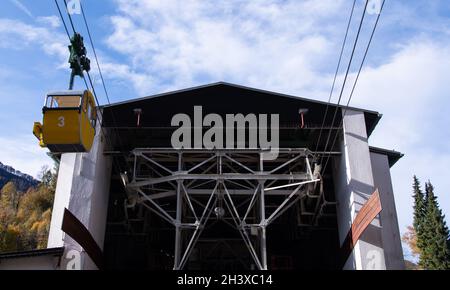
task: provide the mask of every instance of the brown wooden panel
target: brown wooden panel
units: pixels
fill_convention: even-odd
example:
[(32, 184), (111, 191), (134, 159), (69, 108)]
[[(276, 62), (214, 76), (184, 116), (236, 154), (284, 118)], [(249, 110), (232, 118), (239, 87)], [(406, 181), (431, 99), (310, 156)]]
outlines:
[(103, 254), (101, 249), (96, 242), (89, 231), (87, 229), (68, 209), (65, 209), (64, 213), (62, 226), (62, 230), (67, 234), (81, 246), (86, 252), (99, 269), (103, 269), (104, 263)]
[(367, 228), (376, 216), (381, 212), (382, 208), (378, 190), (377, 188), (375, 191), (361, 208), (354, 220), (341, 248), (341, 252), (342, 264), (344, 264), (350, 255), (356, 243)]
[(363, 207), (364, 211), (364, 215), (360, 215), (359, 212), (357, 216), (358, 220), (352, 224), (352, 228), (354, 244), (358, 240), (363, 232), (377, 215), (381, 212), (381, 204), (379, 196), (378, 190), (376, 190), (369, 199)]

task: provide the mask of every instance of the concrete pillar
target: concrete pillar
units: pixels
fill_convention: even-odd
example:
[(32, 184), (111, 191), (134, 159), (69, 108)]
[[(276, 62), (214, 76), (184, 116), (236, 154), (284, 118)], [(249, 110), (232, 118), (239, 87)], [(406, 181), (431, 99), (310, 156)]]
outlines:
[(371, 161), (375, 185), (378, 189), (383, 210), (380, 214), (381, 224), (382, 225), (381, 232), (382, 240), (384, 248), (386, 267), (389, 270), (404, 270), (405, 266), (398, 222), (392, 185), (388, 157), (382, 154), (371, 152)]
[[(333, 172), (334, 176), (337, 205), (337, 212), (339, 235), (341, 246), (344, 241), (353, 221), (361, 208), (375, 189), (374, 185), (369, 148), (367, 140), (366, 126), (363, 112), (359, 111), (347, 110), (343, 123), (343, 139), (341, 143), (341, 150), (342, 154), (334, 160)], [(381, 236), (381, 229), (379, 220), (375, 219), (362, 235), (360, 239), (356, 244), (351, 255), (347, 260), (343, 269), (386, 269)]]
[(66, 153), (62, 154), (59, 167), (57, 184), (56, 186), (54, 202), (52, 212), (52, 216), (50, 224), (49, 235), (47, 244), (47, 248), (64, 247), (64, 234), (61, 229), (64, 211), (64, 208), (69, 208), (69, 204), (72, 186), (77, 155), (76, 153)]
[(93, 262), (79, 245), (61, 230), (64, 208), (68, 208), (84, 225), (89, 231), (99, 246), (103, 248), (108, 206), (110, 179), (112, 162), (110, 157), (105, 156), (103, 153), (106, 141), (101, 132), (99, 123), (96, 128), (96, 134), (92, 148), (89, 153), (68, 153), (62, 154), (57, 183), (47, 248), (66, 246), (65, 260), (62, 261), (62, 268), (72, 260), (79, 260), (79, 265), (74, 265), (74, 269), (78, 268), (85, 269), (95, 269), (97, 268)]

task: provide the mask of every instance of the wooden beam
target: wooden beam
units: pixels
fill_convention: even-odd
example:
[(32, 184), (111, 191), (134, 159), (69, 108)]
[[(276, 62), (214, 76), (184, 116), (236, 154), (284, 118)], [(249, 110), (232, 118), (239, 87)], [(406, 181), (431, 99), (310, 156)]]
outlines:
[(353, 249), (360, 237), (377, 215), (381, 212), (382, 208), (379, 193), (377, 188), (374, 193), (370, 197), (364, 205), (362, 206), (354, 220), (348, 233), (341, 248), (342, 258), (342, 265), (344, 265), (353, 250)]
[(104, 259), (103, 252), (94, 239), (91, 234), (85, 226), (66, 208), (64, 212), (62, 227), (62, 230), (67, 234), (81, 246), (100, 270), (104, 268)]

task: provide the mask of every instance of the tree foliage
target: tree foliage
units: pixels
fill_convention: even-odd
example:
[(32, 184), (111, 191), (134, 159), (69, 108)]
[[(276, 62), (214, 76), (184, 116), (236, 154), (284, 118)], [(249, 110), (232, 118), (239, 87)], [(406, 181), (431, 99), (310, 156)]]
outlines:
[(412, 255), (416, 257), (420, 257), (420, 250), (417, 244), (417, 235), (415, 230), (413, 226), (409, 226), (408, 225), (407, 230), (402, 236), (402, 241), (406, 243), (408, 245), (411, 250)]
[(445, 220), (445, 216), (443, 215), (438, 203), (437, 198), (434, 193), (434, 187), (429, 181), (426, 185), (426, 213), (423, 228), (425, 240), (425, 246), (422, 251), (424, 258), (423, 264), (424, 268), (434, 270), (441, 270), (450, 269), (450, 254), (448, 246), (449, 232)]
[(413, 228), (409, 229), (410, 234), (405, 234), (402, 239), (409, 245), (413, 252), (417, 251), (419, 254), (419, 264), (420, 268), (434, 270), (450, 269), (450, 248), (449, 231), (445, 222), (445, 216), (443, 215), (436, 197), (434, 193), (434, 188), (429, 180), (425, 185), (425, 195), (421, 190), (419, 180), (414, 176), (413, 188), (414, 208), (414, 219)]
[(47, 168), (43, 168), (40, 177), (42, 181), (38, 186), (29, 188), (26, 192), (19, 191), (13, 181), (7, 182), (0, 191), (0, 252), (37, 249), (46, 247), (47, 239), (50, 223), (54, 196), (56, 185), (56, 174)]

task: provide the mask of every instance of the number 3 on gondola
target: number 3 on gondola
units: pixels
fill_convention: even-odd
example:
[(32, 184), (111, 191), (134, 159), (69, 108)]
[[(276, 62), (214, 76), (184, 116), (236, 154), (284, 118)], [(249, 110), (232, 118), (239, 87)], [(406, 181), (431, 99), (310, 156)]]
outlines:
[(51, 93), (47, 94), (43, 110), (43, 123), (34, 122), (33, 133), (38, 139), (41, 146), (46, 147), (52, 152), (62, 153), (67, 152), (87, 152), (91, 149), (95, 135), (96, 115), (96, 108), (94, 98), (90, 91), (87, 90), (83, 91), (68, 91)]

